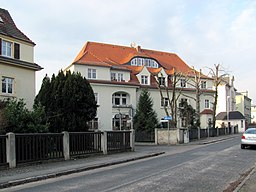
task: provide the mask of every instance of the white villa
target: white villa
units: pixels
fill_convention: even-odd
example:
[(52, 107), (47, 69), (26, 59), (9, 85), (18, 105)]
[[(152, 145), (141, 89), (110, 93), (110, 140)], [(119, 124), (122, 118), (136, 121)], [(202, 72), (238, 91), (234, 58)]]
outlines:
[[(195, 108), (196, 104), (195, 98), (194, 75), (191, 68), (180, 58), (176, 54), (172, 53), (153, 50), (142, 49), (140, 46), (133, 45), (129, 46), (131, 47), (92, 42), (87, 42), (75, 59), (72, 64), (67, 67), (63, 71), (79, 72), (89, 81), (93, 89), (99, 106), (97, 112), (97, 117), (91, 123), (91, 129), (110, 130), (129, 129), (132, 125), (132, 118), (134, 115), (141, 90), (147, 88), (154, 103), (153, 107), (157, 114), (160, 121), (165, 115), (164, 108), (165, 104), (168, 108), (168, 103), (165, 98), (161, 101), (160, 93), (158, 87), (157, 81), (162, 85), (164, 85), (171, 89), (173, 85), (172, 83), (174, 71), (178, 71), (188, 78), (188, 81), (184, 79), (180, 79), (177, 86), (178, 90), (182, 93), (177, 102), (185, 100)], [(201, 128), (207, 128), (208, 122), (212, 120), (212, 105), (213, 101), (212, 78), (201, 74), (201, 83), (200, 108)], [(179, 119), (178, 124), (179, 129), (185, 126), (184, 119)]]

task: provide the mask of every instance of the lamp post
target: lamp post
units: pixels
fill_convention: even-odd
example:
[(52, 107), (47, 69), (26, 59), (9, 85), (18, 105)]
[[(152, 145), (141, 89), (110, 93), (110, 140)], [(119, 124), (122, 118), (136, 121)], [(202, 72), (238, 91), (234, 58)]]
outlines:
[(227, 96), (227, 122), (228, 132), (229, 130), (229, 104), (230, 96)]

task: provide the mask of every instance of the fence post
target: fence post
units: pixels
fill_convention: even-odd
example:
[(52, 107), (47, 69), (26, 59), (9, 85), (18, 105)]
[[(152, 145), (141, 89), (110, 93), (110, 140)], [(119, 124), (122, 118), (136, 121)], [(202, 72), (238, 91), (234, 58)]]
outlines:
[(130, 143), (131, 151), (135, 151), (135, 130), (133, 129), (129, 130), (131, 131), (130, 134)]
[(69, 133), (66, 131), (62, 132), (63, 134), (63, 150), (64, 158), (65, 160), (69, 160), (70, 158), (70, 149), (69, 145), (70, 147), (69, 138)]
[(198, 128), (198, 140), (200, 140), (201, 136), (201, 131), (199, 126)]
[(155, 144), (158, 145), (158, 128), (155, 128)]
[(103, 131), (101, 135), (101, 150), (102, 150), (104, 155), (108, 154), (107, 153), (107, 131)]
[(16, 151), (15, 138), (15, 134), (13, 133), (7, 133), (6, 149), (7, 157), (7, 161), (9, 164), (9, 168), (15, 168), (16, 166)]

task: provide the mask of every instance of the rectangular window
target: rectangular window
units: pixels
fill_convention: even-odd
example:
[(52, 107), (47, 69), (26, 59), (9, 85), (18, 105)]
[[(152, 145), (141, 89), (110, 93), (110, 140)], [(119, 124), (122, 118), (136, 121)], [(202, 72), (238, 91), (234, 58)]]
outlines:
[(241, 120), (241, 128), (245, 127), (243, 125), (243, 120)]
[(88, 79), (96, 79), (96, 69), (93, 69), (89, 68), (88, 71)]
[(122, 73), (118, 73), (118, 81), (123, 81), (124, 79), (123, 78), (123, 74)]
[(2, 56), (11, 57), (12, 57), (12, 43), (4, 40), (2, 40), (1, 50), (2, 52)]
[(115, 93), (112, 98), (112, 104), (115, 105), (127, 105), (127, 94), (123, 93)]
[(208, 99), (206, 99), (205, 102), (205, 108), (209, 109), (210, 107), (210, 103)]
[(111, 71), (111, 81), (113, 81), (117, 80), (116, 77), (116, 73), (112, 73)]
[(206, 81), (201, 81), (201, 89), (206, 89)]
[(165, 97), (161, 99), (161, 107), (168, 107), (169, 105), (169, 101), (167, 97)]
[(14, 93), (13, 86), (14, 79), (13, 78), (3, 77), (2, 80), (2, 93), (14, 94), (12, 93)]
[(14, 58), (16, 59), (20, 59), (20, 45), (16, 43), (14, 43)]
[(158, 81), (160, 86), (164, 86), (165, 84), (165, 77), (158, 77)]
[(180, 79), (180, 86), (185, 88), (186, 86), (186, 80), (184, 79)]
[(141, 76), (141, 84), (146, 85), (148, 85), (148, 76), (142, 75)]

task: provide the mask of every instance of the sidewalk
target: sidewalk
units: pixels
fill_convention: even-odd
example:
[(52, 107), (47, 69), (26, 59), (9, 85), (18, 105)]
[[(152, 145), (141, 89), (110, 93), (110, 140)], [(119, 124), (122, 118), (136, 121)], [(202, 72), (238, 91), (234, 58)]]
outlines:
[[(77, 159), (66, 161), (51, 162), (47, 163), (37, 164), (26, 166), (22, 166), (12, 169), (0, 170), (0, 189), (35, 181), (51, 178), (83, 171), (95, 169), (108, 166), (137, 160), (160, 155), (170, 151), (174, 149), (167, 146), (165, 146), (140, 145), (140, 146), (135, 147), (135, 152), (129, 152), (119, 153), (107, 155), (102, 155), (92, 156), (81, 159)], [(193, 141), (187, 144), (182, 144), (179, 146), (186, 145), (200, 145), (207, 144), (224, 140), (229, 139), (234, 137), (238, 137), (241, 135), (227, 135), (229, 136), (212, 137), (197, 141)], [(256, 174), (254, 170), (254, 174), (250, 175), (252, 179), (247, 178), (245, 183), (241, 184), (238, 188), (242, 190), (245, 185), (249, 190), (256, 178)], [(254, 185), (253, 189), (256, 189), (256, 186)]]

